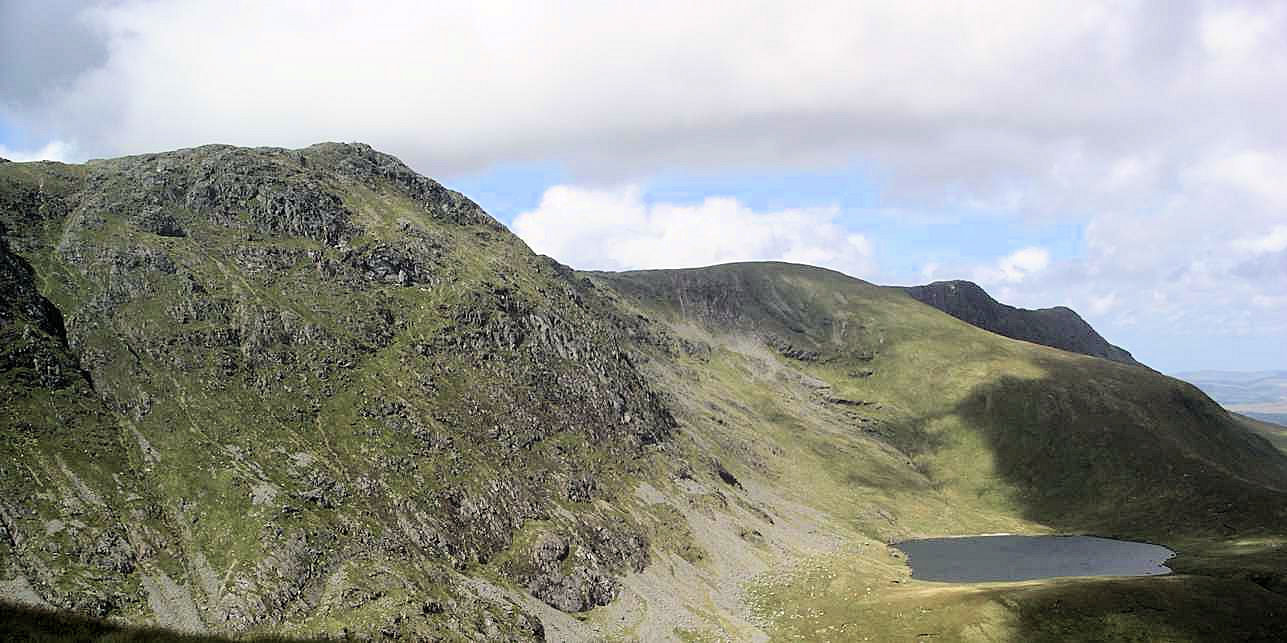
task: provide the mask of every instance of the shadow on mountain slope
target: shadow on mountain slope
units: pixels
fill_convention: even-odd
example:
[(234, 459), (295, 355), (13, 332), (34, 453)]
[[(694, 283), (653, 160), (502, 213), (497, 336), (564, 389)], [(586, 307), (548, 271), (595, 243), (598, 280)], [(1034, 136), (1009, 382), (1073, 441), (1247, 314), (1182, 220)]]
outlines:
[[(1090, 579), (1056, 583), (1015, 592), (1022, 600), (1013, 602), (1012, 608), (1021, 640), (1033, 642), (1079, 640), (1102, 641), (1279, 641), (1287, 618), (1287, 599), (1242, 581), (1194, 576), (1171, 576), (1133, 579)], [(1007, 596), (1004, 592), (998, 596), (1004, 603)]]
[(1007, 376), (980, 385), (952, 411), (985, 438), (994, 457), (996, 471), (1018, 489), (1027, 518), (1068, 531), (1089, 531), (1161, 539), (1189, 536), (1221, 537), (1272, 532), (1287, 524), (1287, 461), (1269, 442), (1238, 425), (1224, 410), (1187, 384), (1134, 369), (1103, 368), (1103, 362), (1086, 366), (1064, 363), (1059, 368), (1047, 367), (1048, 377), (1034, 380)]
[(66, 641), (110, 641), (114, 643), (138, 643), (161, 642), (192, 643), (216, 643), (236, 641), (259, 643), (279, 643), (308, 640), (273, 637), (228, 638), (195, 634), (187, 634), (164, 628), (135, 626), (102, 620), (67, 611), (58, 611), (26, 606), (0, 601), (0, 633), (6, 641), (41, 643), (60, 643)]
[(988, 597), (1004, 608), (1020, 641), (1101, 640), (1190, 640), (1279, 641), (1287, 616), (1287, 461), (1264, 438), (1242, 428), (1229, 414), (1188, 384), (1135, 369), (1104, 369), (1092, 364), (1097, 377), (1089, 377), (1076, 366), (1046, 364), (1048, 376), (1037, 380), (1005, 376), (977, 387), (953, 412), (983, 438), (992, 454), (995, 472), (1021, 491), (1016, 504), (1027, 519), (1066, 532), (1090, 533), (1159, 542), (1178, 551), (1169, 565), (1178, 575), (1152, 578), (1063, 580), (1016, 588), (997, 588)]
[[(923, 465), (932, 480), (968, 494), (985, 490), (967, 488), (981, 479), (1004, 483), (1013, 507), (1029, 520), (1064, 530), (1095, 531), (1152, 538), (1265, 533), (1287, 523), (1287, 458), (1191, 385), (1145, 369), (1007, 339), (957, 321), (892, 289), (879, 288), (833, 271), (782, 263), (755, 263), (692, 269), (594, 275), (657, 319), (667, 320), (679, 331), (688, 326), (704, 328), (721, 342), (763, 344), (789, 367), (816, 383), (818, 394), (858, 418), (849, 430), (885, 426), (893, 429), (879, 437)], [(965, 445), (975, 434), (981, 443)]]

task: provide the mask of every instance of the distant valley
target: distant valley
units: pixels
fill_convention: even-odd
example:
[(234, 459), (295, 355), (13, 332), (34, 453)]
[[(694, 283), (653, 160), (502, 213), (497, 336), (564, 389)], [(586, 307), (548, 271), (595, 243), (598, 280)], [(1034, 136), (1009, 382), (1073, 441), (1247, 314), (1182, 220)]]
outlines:
[(1287, 371), (1194, 371), (1175, 374), (1178, 378), (1191, 382), (1227, 408), (1258, 419), (1287, 425)]
[(1287, 371), (1196, 371), (1176, 374), (1178, 378), (1193, 383), (1225, 407), (1246, 419), (1245, 424), (1287, 453)]

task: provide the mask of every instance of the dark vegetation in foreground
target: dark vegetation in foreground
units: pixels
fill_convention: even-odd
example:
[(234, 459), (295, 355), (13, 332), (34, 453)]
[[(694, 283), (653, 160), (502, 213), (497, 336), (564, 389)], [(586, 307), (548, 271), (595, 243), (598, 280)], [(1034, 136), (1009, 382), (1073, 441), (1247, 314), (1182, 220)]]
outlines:
[(0, 601), (0, 634), (9, 643), (59, 643), (95, 641), (105, 643), (228, 643), (235, 641), (245, 643), (288, 643), (307, 640), (267, 636), (244, 637), (235, 639), (217, 636), (186, 634), (171, 629), (139, 626), (112, 622), (72, 612), (40, 608)]
[(1021, 592), (1017, 610), (1025, 641), (1168, 641), (1197, 640), (1222, 641), (1281, 641), (1287, 616), (1287, 599), (1234, 580), (1190, 576), (1129, 579), (1075, 581)]

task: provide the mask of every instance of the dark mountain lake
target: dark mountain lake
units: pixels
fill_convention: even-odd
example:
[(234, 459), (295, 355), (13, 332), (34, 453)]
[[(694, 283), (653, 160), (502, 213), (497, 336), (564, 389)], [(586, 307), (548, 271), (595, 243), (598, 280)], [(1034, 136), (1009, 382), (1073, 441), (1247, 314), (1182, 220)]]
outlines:
[(1071, 576), (1145, 576), (1167, 574), (1171, 572), (1163, 563), (1174, 555), (1173, 551), (1158, 545), (1086, 536), (1028, 536), (998, 535), (992, 536), (937, 538), (906, 541), (893, 545), (907, 555), (913, 578), (932, 581), (957, 582), (1012, 581)]

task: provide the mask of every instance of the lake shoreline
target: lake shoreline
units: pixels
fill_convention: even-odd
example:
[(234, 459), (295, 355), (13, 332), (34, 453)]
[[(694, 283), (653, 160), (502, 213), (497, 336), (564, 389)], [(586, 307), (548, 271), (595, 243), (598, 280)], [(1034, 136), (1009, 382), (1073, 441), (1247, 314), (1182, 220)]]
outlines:
[(907, 540), (890, 545), (904, 554), (915, 580), (958, 583), (1003, 582), (1078, 577), (1135, 577), (1165, 575), (1175, 573), (1165, 563), (1174, 558), (1178, 553), (1162, 545), (1097, 536), (1048, 534), (1043, 535), (983, 534), (970, 536), (952, 536)]

